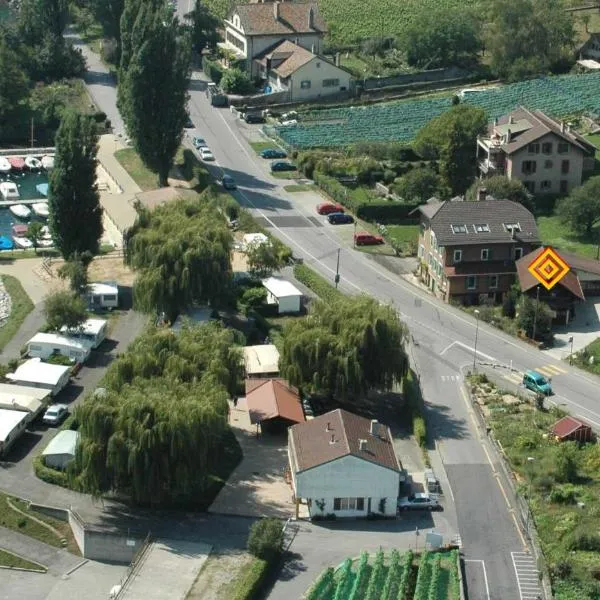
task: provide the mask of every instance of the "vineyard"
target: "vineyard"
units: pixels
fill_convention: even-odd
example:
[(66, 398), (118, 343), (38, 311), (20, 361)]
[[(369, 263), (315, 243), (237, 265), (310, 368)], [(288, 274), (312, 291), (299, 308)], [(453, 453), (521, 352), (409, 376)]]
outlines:
[[(430, 120), (450, 108), (452, 98), (434, 98), (386, 103), (367, 106), (347, 107), (301, 112), (299, 125), (291, 127), (274, 127), (273, 131), (288, 145), (295, 148), (324, 147), (342, 146), (361, 141), (411, 141), (419, 129)], [(557, 118), (566, 115), (581, 112), (600, 114), (600, 73), (584, 75), (569, 75), (554, 77), (546, 77), (488, 89), (469, 95), (467, 102), (485, 108), (490, 121), (522, 105), (532, 110), (537, 109)]]
[(306, 595), (304, 600), (460, 600), (460, 585), (457, 560), (457, 551), (429, 553), (425, 552), (420, 555), (414, 555), (410, 550), (401, 555), (397, 550), (393, 550), (386, 556), (382, 550), (373, 555), (363, 552), (357, 562), (348, 559), (336, 570), (330, 568), (323, 572)]

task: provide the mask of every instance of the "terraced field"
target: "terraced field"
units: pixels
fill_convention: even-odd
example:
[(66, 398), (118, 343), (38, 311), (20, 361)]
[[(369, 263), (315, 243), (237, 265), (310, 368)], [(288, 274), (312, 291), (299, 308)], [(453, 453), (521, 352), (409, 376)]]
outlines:
[[(347, 107), (301, 112), (299, 125), (286, 127), (276, 127), (266, 130), (279, 136), (285, 143), (294, 148), (325, 147), (342, 146), (361, 141), (411, 141), (419, 129), (433, 118), (451, 107), (451, 97), (396, 102), (367, 106)], [(509, 112), (519, 105), (532, 109), (539, 109), (553, 116), (558, 117), (579, 112), (591, 112), (600, 115), (600, 73), (547, 77), (491, 88), (469, 95), (467, 102), (483, 107), (491, 120)]]

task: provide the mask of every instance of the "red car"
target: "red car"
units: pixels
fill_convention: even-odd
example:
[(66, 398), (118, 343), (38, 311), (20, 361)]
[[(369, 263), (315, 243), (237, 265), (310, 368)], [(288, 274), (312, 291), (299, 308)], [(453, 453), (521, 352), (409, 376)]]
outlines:
[(317, 210), (318, 214), (323, 215), (328, 215), (334, 213), (344, 213), (344, 208), (341, 204), (326, 203), (322, 203), (317, 206)]
[(384, 240), (382, 236), (378, 235), (374, 235), (366, 232), (361, 232), (354, 235), (354, 241), (357, 246), (366, 245), (376, 245), (383, 244)]

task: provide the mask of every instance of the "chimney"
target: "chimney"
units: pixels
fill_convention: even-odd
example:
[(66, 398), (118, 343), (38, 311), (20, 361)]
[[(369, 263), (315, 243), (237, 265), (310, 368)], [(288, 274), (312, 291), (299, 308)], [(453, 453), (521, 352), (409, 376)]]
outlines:
[(508, 129), (507, 132), (507, 143), (509, 143), (511, 141), (512, 133), (510, 129)]
[(561, 133), (564, 133), (565, 131), (565, 125), (564, 121), (561, 121), (560, 123)]
[(378, 429), (379, 431), (378, 422), (376, 419), (372, 419), (370, 422), (370, 433), (373, 437), (374, 436), (378, 435)]
[(326, 430), (327, 432), (331, 431), (331, 426), (330, 422), (327, 422), (326, 426)]
[(332, 433), (331, 438), (329, 443), (331, 444), (335, 444), (335, 435), (333, 434)]
[(514, 119), (512, 115), (509, 115), (508, 122), (509, 124), (513, 124), (514, 123)]
[(314, 9), (312, 6), (309, 8), (308, 15), (308, 30), (313, 30), (314, 28)]
[(311, 53), (314, 54), (315, 54), (315, 46), (313, 43), (311, 46)]
[(362, 451), (366, 451), (367, 447), (367, 440), (363, 439), (360, 439), (359, 442), (359, 450)]
[(340, 67), (340, 52), (336, 52), (335, 57), (335, 66)]
[(570, 133), (571, 125), (571, 123), (566, 123), (565, 130), (566, 133)]
[(487, 188), (483, 187), (479, 187), (477, 191), (477, 200), (480, 201), (484, 201), (487, 197)]
[(273, 4), (273, 11), (275, 20), (278, 21), (279, 19), (279, 2), (277, 1), (276, 0)]

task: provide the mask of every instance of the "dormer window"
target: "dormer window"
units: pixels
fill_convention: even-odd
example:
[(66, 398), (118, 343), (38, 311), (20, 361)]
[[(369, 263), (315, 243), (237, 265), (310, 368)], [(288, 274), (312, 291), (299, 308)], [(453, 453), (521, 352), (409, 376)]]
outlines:
[(521, 227), (519, 223), (504, 223), (504, 227), (506, 231), (510, 233), (514, 233), (521, 232)]
[(490, 228), (488, 224), (474, 224), (473, 227), (475, 232), (478, 233), (490, 232)]
[(467, 232), (467, 226), (464, 224), (453, 224), (451, 226), (453, 234), (466, 234)]

